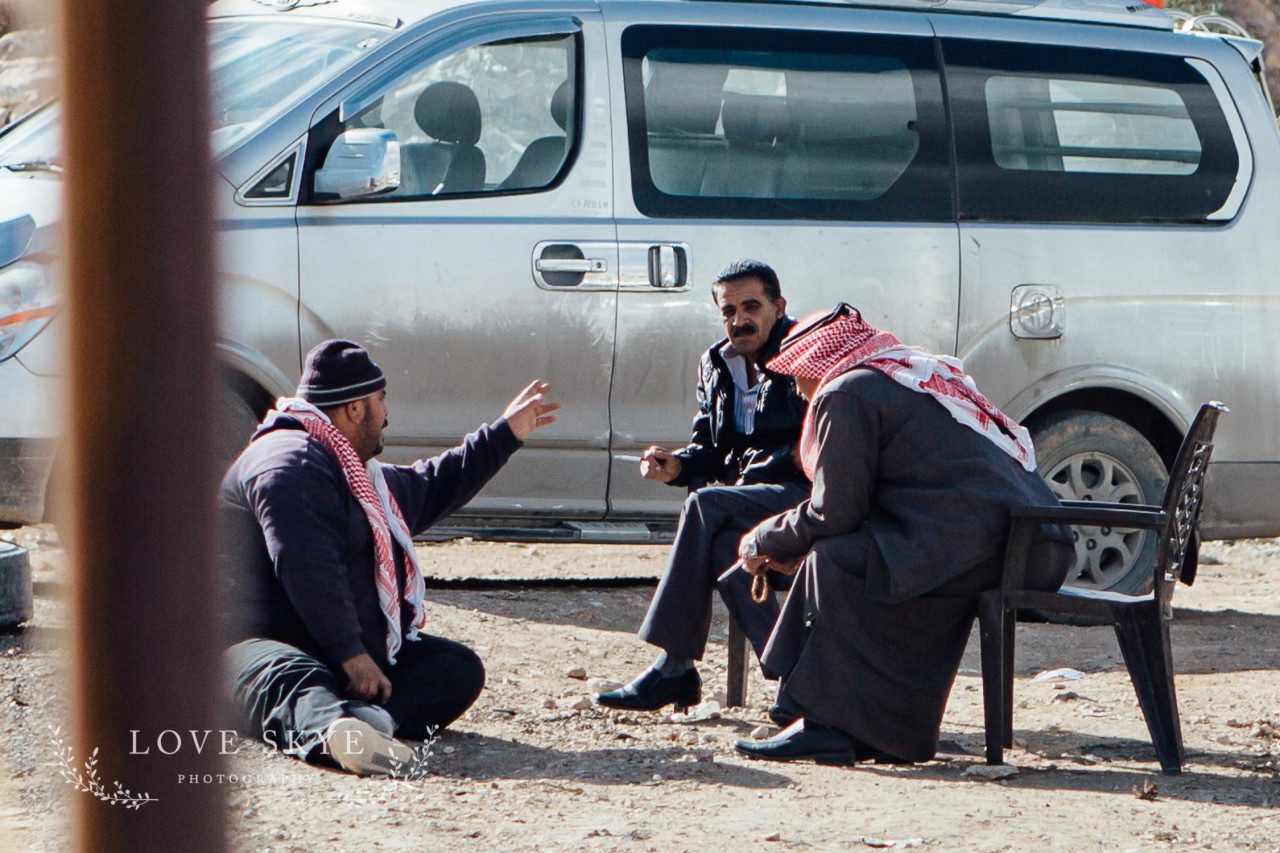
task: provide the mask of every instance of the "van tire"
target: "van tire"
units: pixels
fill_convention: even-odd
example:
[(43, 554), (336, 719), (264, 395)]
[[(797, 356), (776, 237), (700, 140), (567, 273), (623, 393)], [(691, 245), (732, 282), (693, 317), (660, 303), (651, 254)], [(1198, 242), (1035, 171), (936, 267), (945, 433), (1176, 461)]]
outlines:
[(217, 382), (214, 447), (214, 457), (217, 478), (220, 479), (247, 444), (260, 420), (259, 413), (242, 392), (224, 379)]
[[(1060, 499), (1158, 505), (1162, 500), (1169, 473), (1151, 442), (1129, 424), (1110, 415), (1080, 410), (1069, 410), (1053, 414), (1033, 430), (1039, 472)], [(1153, 567), (1158, 538), (1155, 532), (1129, 531), (1122, 533), (1103, 528), (1073, 527), (1077, 559), (1064, 585), (1109, 590), (1124, 593), (1144, 593), (1152, 589)]]

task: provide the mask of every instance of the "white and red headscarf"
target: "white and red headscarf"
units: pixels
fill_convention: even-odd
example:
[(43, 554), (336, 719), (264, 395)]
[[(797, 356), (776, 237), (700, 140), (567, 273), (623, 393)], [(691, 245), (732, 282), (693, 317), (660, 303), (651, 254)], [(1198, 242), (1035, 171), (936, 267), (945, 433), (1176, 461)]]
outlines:
[[(866, 324), (857, 310), (843, 303), (832, 312), (814, 315), (801, 321), (766, 368), (784, 375), (819, 380), (818, 394), (832, 380), (858, 367), (872, 368), (914, 391), (931, 395), (960, 423), (981, 434), (1020, 463), (1028, 471), (1036, 471), (1035, 453), (1029, 432), (998, 409), (978, 389), (957, 358), (933, 354), (919, 347), (904, 345), (896, 336)], [(812, 480), (818, 454), (814, 408), (811, 401), (801, 435), (800, 456), (806, 474)]]
[(373, 459), (364, 465), (348, 440), (321, 410), (300, 398), (280, 398), (275, 408), (301, 422), (308, 434), (322, 444), (339, 462), (349, 487), (359, 502), (371, 526), (375, 555), (375, 580), (381, 609), (387, 623), (387, 661), (392, 665), (402, 644), (401, 623), (401, 599), (392, 545), (393, 536), (405, 556), (405, 581), (403, 599), (412, 612), (411, 626), (403, 633), (403, 639), (418, 640), (418, 631), (425, 623), (425, 584), (413, 547), (411, 532), (393, 495), (389, 493), (381, 463)]

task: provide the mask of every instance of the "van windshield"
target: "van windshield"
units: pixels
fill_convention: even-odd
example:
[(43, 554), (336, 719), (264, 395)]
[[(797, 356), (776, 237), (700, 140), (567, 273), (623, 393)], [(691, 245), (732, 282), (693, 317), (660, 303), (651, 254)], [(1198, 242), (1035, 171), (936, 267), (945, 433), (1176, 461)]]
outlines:
[[(219, 155), (281, 110), (339, 72), (384, 37), (382, 30), (363, 26), (306, 21), (216, 20), (209, 22), (213, 90), (211, 118), (213, 153)], [(0, 134), (0, 167), (13, 171), (61, 172), (60, 156), (61, 140), (57, 105), (49, 105)]]
[(215, 155), (225, 151), (235, 141), (261, 125), (267, 118), (348, 66), (363, 52), (382, 40), (382, 31), (366, 27), (292, 20), (266, 23), (251, 21), (211, 21), (211, 64), (213, 83), (213, 107), (212, 124)]

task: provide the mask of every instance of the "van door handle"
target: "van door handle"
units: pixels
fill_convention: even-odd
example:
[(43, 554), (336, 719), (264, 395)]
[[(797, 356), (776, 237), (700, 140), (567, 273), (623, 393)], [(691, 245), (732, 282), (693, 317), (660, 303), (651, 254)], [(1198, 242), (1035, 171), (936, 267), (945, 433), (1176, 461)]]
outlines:
[(575, 259), (554, 259), (538, 258), (535, 263), (535, 268), (540, 272), (582, 273), (605, 272), (609, 269), (606, 259), (591, 258)]
[(532, 254), (531, 272), (537, 287), (547, 290), (613, 290), (616, 286), (616, 277), (610, 275), (610, 268), (616, 264), (617, 243), (611, 242), (544, 241), (535, 245)]
[(688, 289), (691, 278), (691, 266), (689, 249), (686, 244), (666, 243), (662, 244), (636, 241), (619, 243), (619, 285), (621, 290), (636, 291), (672, 291), (681, 292)]
[(651, 286), (664, 289), (678, 289), (687, 283), (687, 254), (684, 247), (668, 244), (652, 246), (649, 251), (649, 279)]

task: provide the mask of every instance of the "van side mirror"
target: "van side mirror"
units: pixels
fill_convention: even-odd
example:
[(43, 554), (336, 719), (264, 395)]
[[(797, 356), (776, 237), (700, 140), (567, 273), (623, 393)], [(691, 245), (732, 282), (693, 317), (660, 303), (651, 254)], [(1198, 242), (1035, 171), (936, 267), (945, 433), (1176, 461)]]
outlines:
[(378, 128), (357, 128), (344, 131), (333, 143), (325, 158), (323, 166), (314, 173), (314, 191), (317, 195), (334, 196), (342, 200), (375, 195), (396, 189), (400, 183), (400, 148), (395, 132)]

